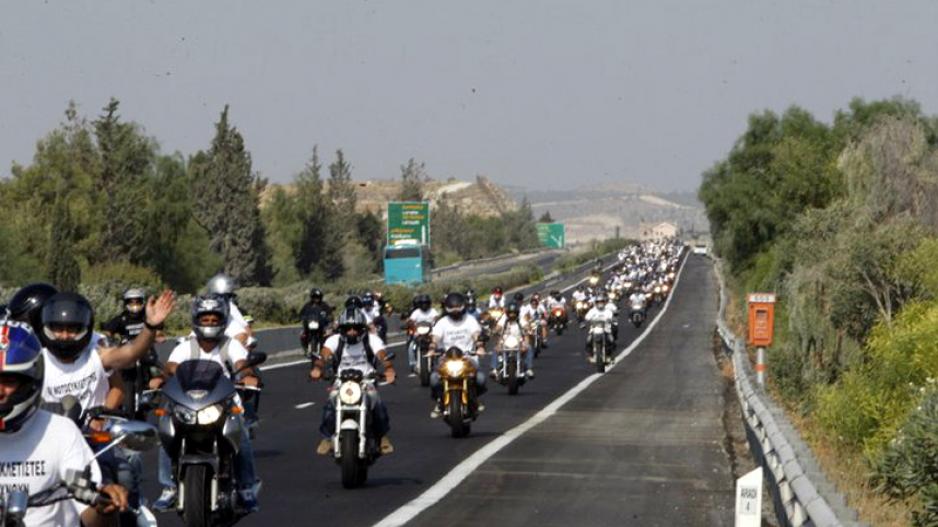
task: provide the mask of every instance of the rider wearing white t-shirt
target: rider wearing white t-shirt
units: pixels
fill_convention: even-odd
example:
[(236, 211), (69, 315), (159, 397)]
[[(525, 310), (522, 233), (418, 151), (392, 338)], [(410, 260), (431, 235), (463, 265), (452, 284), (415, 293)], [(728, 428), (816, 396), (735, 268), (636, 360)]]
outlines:
[[(62, 484), (69, 470), (81, 471), (90, 466), (92, 482), (101, 482), (101, 473), (90, 449), (77, 426), (70, 419), (38, 409), (43, 381), (41, 345), (27, 325), (15, 322), (2, 322), (0, 326), (0, 346), (3, 350), (3, 359), (0, 363), (0, 468), (0, 495), (20, 490), (31, 496), (54, 488)], [(127, 509), (127, 491), (118, 485), (112, 484), (98, 488), (116, 505), (93, 508), (73, 500), (64, 500), (44, 506), (29, 506), (23, 519), (26, 525), (50, 527), (78, 525), (80, 520), (84, 525), (100, 525), (116, 508)]]
[[(420, 294), (415, 297), (414, 302), (414, 308), (406, 320), (406, 324), (410, 329), (414, 328), (421, 323), (427, 323), (432, 326), (439, 318), (440, 314), (432, 305), (430, 296), (426, 294)], [(408, 340), (408, 363), (410, 367), (412, 376), (416, 374), (414, 372), (417, 362), (417, 354), (416, 343), (412, 330)]]
[(326, 455), (332, 451), (335, 432), (336, 409), (335, 400), (343, 372), (354, 369), (361, 372), (372, 418), (371, 431), (379, 442), (379, 448), (382, 454), (391, 454), (394, 448), (387, 434), (390, 428), (387, 408), (381, 400), (374, 385), (376, 367), (379, 362), (383, 364), (385, 381), (389, 384), (395, 383), (396, 375), (392, 362), (388, 359), (385, 344), (378, 336), (369, 332), (367, 320), (359, 308), (352, 307), (347, 309), (337, 318), (338, 332), (327, 339), (321, 349), (321, 356), (314, 363), (309, 376), (314, 382), (322, 379), (326, 361), (334, 361), (337, 379), (330, 391), (330, 396), (323, 410), (320, 432), (324, 436), (317, 448), (317, 454)]
[[(505, 315), (496, 323), (495, 332), (500, 338), (498, 343), (502, 343), (504, 338), (508, 336), (512, 336), (518, 338), (520, 342), (521, 351), (525, 358), (526, 376), (532, 380), (534, 376), (533, 365), (534, 354), (530, 350), (527, 340), (525, 336), (524, 326), (520, 318), (520, 309), (516, 303), (510, 303), (506, 309)], [(497, 374), (497, 365), (498, 353), (493, 353), (491, 364), (492, 370), (490, 374), (494, 379)]]
[[(438, 353), (444, 353), (448, 350), (455, 347), (462, 351), (475, 366), (476, 370), (476, 378), (477, 396), (481, 396), (486, 390), (485, 385), (486, 375), (479, 370), (478, 356), (485, 354), (484, 344), (480, 340), (482, 329), (478, 321), (473, 317), (466, 315), (466, 299), (461, 293), (449, 293), (444, 300), (444, 308), (447, 314), (437, 322), (432, 330), (433, 340), (432, 348)], [(438, 418), (442, 412), (442, 381), (438, 372), (432, 372), (431, 377), (431, 395), (436, 402), (430, 418)], [(481, 401), (477, 401), (477, 409), (482, 412), (485, 408)]]

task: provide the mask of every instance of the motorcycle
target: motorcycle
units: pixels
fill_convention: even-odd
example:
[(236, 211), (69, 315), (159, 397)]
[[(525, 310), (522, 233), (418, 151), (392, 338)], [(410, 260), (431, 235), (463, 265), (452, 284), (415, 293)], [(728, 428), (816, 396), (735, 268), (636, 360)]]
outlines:
[(432, 329), (432, 323), (425, 321), (416, 324), (411, 331), (413, 351), (412, 352), (417, 354), (416, 367), (421, 386), (426, 387), (430, 385), (430, 377), (435, 364), (434, 358), (429, 352), (432, 339), (431, 335)]
[(608, 335), (605, 327), (606, 323), (595, 319), (590, 325), (589, 332), (590, 344), (597, 371), (599, 373), (605, 373), (607, 364), (612, 362), (612, 358), (608, 343)]
[(530, 346), (535, 358), (538, 357), (543, 347), (543, 336), (542, 338), (541, 328), (544, 323), (543, 319), (533, 319), (535, 320), (530, 320), (526, 326), (526, 332), (529, 338)]
[(525, 370), (523, 366), (523, 359), (521, 345), (521, 339), (514, 335), (507, 335), (501, 341), (498, 353), (498, 361), (496, 370), (497, 380), (500, 384), (507, 386), (509, 395), (516, 395), (519, 389), (526, 381)]
[(555, 332), (560, 337), (565, 329), (568, 321), (565, 308), (559, 305), (553, 308), (552, 307), (549, 317), (549, 325)]
[(325, 332), (327, 328), (328, 322), (324, 312), (320, 311), (313, 313), (311, 317), (303, 320), (303, 326), (304, 354), (307, 359), (318, 360), (321, 347), (325, 339)]
[(375, 379), (374, 375), (366, 378), (359, 369), (347, 369), (342, 371), (339, 378), (340, 382), (335, 402), (336, 408), (336, 433), (333, 439), (333, 448), (336, 463), (341, 466), (342, 483), (344, 488), (355, 488), (364, 484), (367, 479), (368, 468), (381, 456), (378, 441), (371, 433), (371, 408), (368, 391)]
[[(159, 443), (155, 426), (140, 420), (130, 420), (120, 411), (113, 411), (100, 407), (84, 410), (75, 396), (66, 396), (59, 402), (52, 403), (48, 402), (41, 403), (40, 407), (45, 410), (65, 417), (76, 423), (89, 446), (94, 450), (96, 459), (118, 447), (130, 452), (144, 452)], [(28, 506), (42, 506), (66, 499), (73, 498), (93, 506), (96, 502), (83, 500), (78, 495), (70, 494), (69, 487), (80, 481), (73, 478), (83, 479), (86, 484), (90, 478), (90, 463), (83, 472), (70, 470), (67, 474), (66, 481), (42, 494), (55, 492), (57, 496), (67, 495), (48, 501), (44, 498), (29, 497)], [(119, 524), (137, 527), (157, 527), (156, 517), (142, 501), (138, 507), (128, 507), (128, 511), (119, 514)], [(99, 464), (106, 481), (120, 483), (116, 467), (112, 464), (105, 463), (103, 458)], [(95, 421), (99, 424), (92, 429), (91, 422)], [(68, 473), (74, 473), (72, 480), (68, 478)], [(71, 491), (81, 491), (76, 486)], [(6, 523), (0, 522), (0, 526), (6, 526)], [(116, 459), (108, 456), (112, 462)]]
[(644, 305), (640, 303), (633, 303), (630, 308), (629, 320), (633, 323), (634, 327), (638, 328), (645, 320)]
[(438, 369), (443, 385), (443, 398), (442, 402), (444, 421), (450, 426), (452, 437), (458, 438), (467, 436), (471, 430), (471, 424), (478, 416), (476, 389), (476, 368), (474, 364), (459, 348), (453, 347), (446, 351)]
[[(202, 526), (233, 522), (246, 513), (237, 506), (237, 489), (234, 466), (236, 456), (240, 448), (244, 428), (243, 407), (237, 403), (236, 394), (247, 387), (237, 385), (229, 379), (221, 365), (210, 360), (188, 360), (179, 364), (175, 374), (162, 387), (163, 405), (158, 409), (160, 438), (164, 448), (171, 459), (178, 486), (177, 510), (186, 526)], [(250, 355), (244, 369), (263, 363), (266, 359), (266, 353), (258, 352)], [(260, 491), (258, 482), (253, 492)]]
[(578, 323), (582, 328), (584, 323), (584, 318), (586, 314), (590, 308), (589, 302), (585, 300), (580, 300), (575, 303), (575, 310)]

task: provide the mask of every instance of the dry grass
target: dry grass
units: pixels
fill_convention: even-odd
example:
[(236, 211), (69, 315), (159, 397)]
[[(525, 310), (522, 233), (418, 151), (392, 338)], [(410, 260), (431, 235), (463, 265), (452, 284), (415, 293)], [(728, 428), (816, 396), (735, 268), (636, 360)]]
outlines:
[(875, 527), (905, 527), (911, 524), (907, 513), (912, 507), (912, 503), (891, 501), (884, 496), (875, 492), (869, 483), (870, 470), (865, 458), (858, 452), (840, 447), (827, 440), (828, 434), (813, 420), (788, 411), (789, 418), (812, 450), (822, 469), (830, 480), (846, 498), (849, 505), (857, 510), (861, 520)]

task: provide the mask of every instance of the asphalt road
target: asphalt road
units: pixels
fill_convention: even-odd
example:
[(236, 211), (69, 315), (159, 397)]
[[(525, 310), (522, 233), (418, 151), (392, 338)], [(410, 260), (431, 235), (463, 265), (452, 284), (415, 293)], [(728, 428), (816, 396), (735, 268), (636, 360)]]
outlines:
[[(449, 495), (414, 519), (414, 525), (536, 524), (541, 525), (728, 525), (732, 522), (733, 489), (728, 460), (722, 450), (720, 381), (708, 347), (717, 304), (710, 261), (691, 255), (667, 311), (647, 338), (615, 367), (545, 421), (517, 439), (479, 467)], [(522, 387), (520, 396), (508, 396), (504, 387), (491, 384), (485, 399), (487, 409), (466, 439), (452, 439), (444, 422), (429, 419), (430, 393), (411, 378), (401, 378), (397, 385), (380, 389), (391, 415), (391, 437), (398, 451), (371, 466), (367, 486), (353, 491), (341, 488), (339, 468), (331, 459), (314, 455), (326, 385), (309, 383), (303, 365), (266, 370), (261, 426), (255, 445), (258, 475), (264, 480), (260, 513), (245, 518), (239, 525), (306, 525), (325, 521), (332, 525), (373, 525), (424, 493), (464, 459), (533, 416), (565, 392), (594, 375), (583, 354), (583, 333), (574, 330), (551, 339), (551, 345), (534, 364), (538, 378)], [(155, 454), (147, 455), (146, 495), (156, 497)], [(620, 350), (641, 333), (623, 322), (620, 332)], [(160, 525), (180, 525), (174, 512), (159, 515)], [(398, 353), (398, 371), (405, 371), (406, 358)]]

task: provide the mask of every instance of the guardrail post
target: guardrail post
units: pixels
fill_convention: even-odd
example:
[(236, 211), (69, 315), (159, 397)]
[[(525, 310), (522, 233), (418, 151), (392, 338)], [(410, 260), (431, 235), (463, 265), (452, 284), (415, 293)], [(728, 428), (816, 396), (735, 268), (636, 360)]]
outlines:
[(765, 347), (757, 347), (757, 362), (755, 367), (757, 374), (757, 382), (759, 386), (764, 388), (765, 376), (765, 371), (766, 367), (765, 362)]

